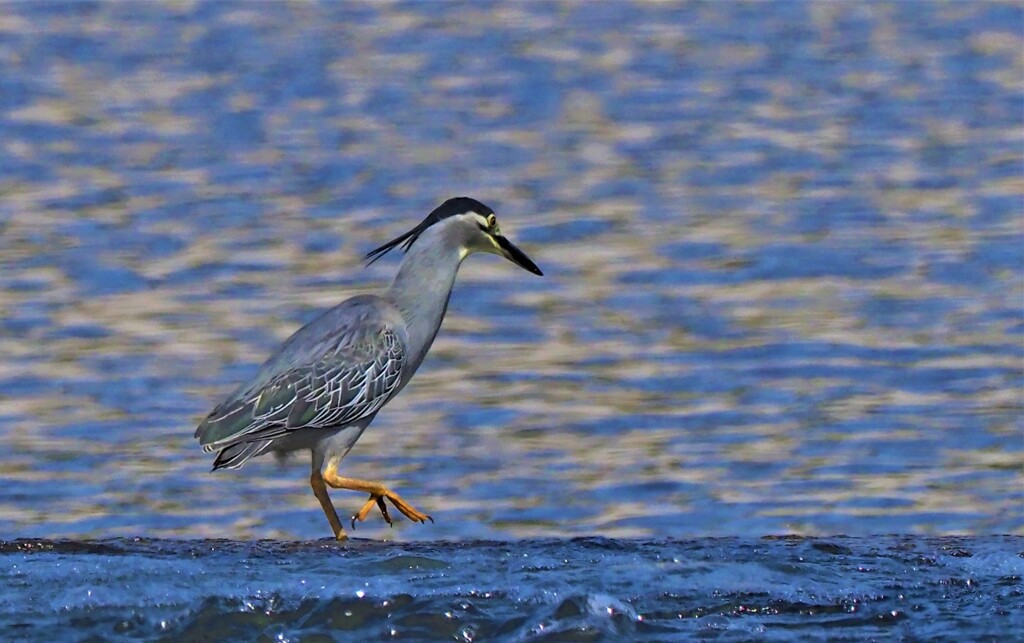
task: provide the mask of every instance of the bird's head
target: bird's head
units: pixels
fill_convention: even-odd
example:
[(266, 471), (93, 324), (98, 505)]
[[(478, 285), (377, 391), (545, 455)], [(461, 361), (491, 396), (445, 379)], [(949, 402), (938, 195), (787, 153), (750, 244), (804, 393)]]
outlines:
[(371, 264), (392, 249), (400, 245), (406, 251), (428, 230), (440, 232), (435, 237), (437, 243), (447, 243), (459, 250), (461, 259), (475, 252), (487, 252), (501, 256), (535, 275), (544, 275), (531, 259), (501, 233), (494, 211), (483, 203), (468, 197), (455, 197), (447, 200), (431, 212), (421, 223), (411, 230), (368, 253), (365, 258)]

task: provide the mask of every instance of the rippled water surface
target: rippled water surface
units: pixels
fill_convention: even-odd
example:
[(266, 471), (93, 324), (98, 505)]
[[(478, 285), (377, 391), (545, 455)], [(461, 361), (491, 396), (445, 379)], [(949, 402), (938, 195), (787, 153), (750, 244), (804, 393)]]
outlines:
[[(0, 539), (0, 630), (20, 639), (314, 640), (385, 637), (479, 639), (888, 638), (977, 640), (1023, 630), (1024, 423), (1024, 11), (1020, 3), (353, 3), (0, 3)], [(238, 472), (214, 475), (191, 435), (196, 422), (300, 325), (347, 296), (384, 287), (399, 259), (361, 267), (361, 254), (409, 228), (442, 199), (472, 194), (497, 209), (503, 228), (547, 273), (540, 280), (493, 256), (474, 257), (464, 265), (441, 335), (415, 381), (383, 411), (343, 465), (346, 476), (383, 480), (437, 520), (436, 524), (387, 526), (372, 515), (346, 547), (322, 540), (329, 528), (308, 486), (308, 459), (257, 460)], [(333, 498), (344, 515), (360, 507), (364, 497), (338, 491)]]
[(0, 623), (8, 635), (45, 638), (73, 623), (75, 638), (95, 640), (374, 640), (383, 638), (469, 640), (875, 640), (988, 640), (1024, 628), (1024, 540), (1019, 537), (959, 538), (882, 538), (642, 540), (576, 539), (446, 543), (315, 542), (266, 542), (121, 540), (0, 542), (0, 557), (19, 600), (10, 601), (10, 590), (0, 593)]
[[(472, 257), (463, 267), (442, 333), (418, 377), (378, 418), (343, 466), (348, 476), (383, 480), (438, 521), (425, 526), (367, 520), (356, 535), (405, 541), (568, 537), (665, 538), (717, 536), (1024, 533), (1022, 398), (1024, 394), (1023, 21), (1020, 3), (325, 3), (75, 3), (6, 3), (0, 15), (0, 530), (8, 538), (321, 538), (328, 526), (309, 488), (305, 455), (281, 465), (267, 457), (235, 473), (213, 474), (191, 435), (196, 422), (302, 323), (349, 295), (385, 286), (399, 259), (361, 268), (360, 255), (407, 229), (445, 197), (470, 193), (496, 208), (505, 231), (546, 270), (540, 280), (493, 256)], [(343, 514), (360, 507), (361, 495), (334, 493)], [(877, 614), (901, 608), (888, 588)], [(585, 610), (604, 595), (587, 595), (567, 610)], [(286, 609), (306, 609), (289, 593)]]

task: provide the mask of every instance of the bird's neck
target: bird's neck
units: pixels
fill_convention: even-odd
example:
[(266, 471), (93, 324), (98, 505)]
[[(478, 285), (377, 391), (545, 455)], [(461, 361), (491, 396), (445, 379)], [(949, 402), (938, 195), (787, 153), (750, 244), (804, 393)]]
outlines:
[(383, 296), (399, 309), (406, 323), (409, 341), (410, 377), (425, 357), (438, 331), (445, 314), (459, 267), (464, 256), (458, 245), (439, 242), (425, 237), (435, 231), (429, 229), (413, 245), (405, 255), (394, 280)]

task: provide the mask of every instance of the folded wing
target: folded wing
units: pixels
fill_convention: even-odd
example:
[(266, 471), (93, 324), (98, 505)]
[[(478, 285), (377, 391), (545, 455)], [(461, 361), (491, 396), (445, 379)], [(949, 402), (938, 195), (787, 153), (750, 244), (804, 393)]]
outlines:
[[(205, 451), (220, 451), (213, 468), (235, 468), (270, 447), (274, 440), (300, 429), (324, 429), (344, 426), (373, 415), (387, 402), (400, 384), (406, 357), (404, 337), (398, 329), (356, 308), (347, 316), (331, 311), (334, 318), (322, 318), (303, 329), (266, 363), (252, 386), (242, 388), (215, 409), (198, 427), (196, 434)], [(323, 333), (321, 327), (334, 329)]]

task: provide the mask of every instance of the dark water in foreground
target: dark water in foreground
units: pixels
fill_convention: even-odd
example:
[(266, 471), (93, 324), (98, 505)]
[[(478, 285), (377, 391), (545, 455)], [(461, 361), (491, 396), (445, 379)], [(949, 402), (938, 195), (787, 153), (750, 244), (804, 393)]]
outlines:
[(917, 538), (887, 536), (869, 538), (722, 538), (683, 540), (550, 539), (448, 543), (312, 542), (195, 540), (8, 541), (0, 543), (5, 579), (0, 595), (0, 630), (17, 638), (57, 640), (104, 639), (225, 640), (353, 640), (358, 638), (552, 640), (800, 639), (825, 637), (843, 639), (893, 638), (979, 640), (1024, 629), (1024, 537)]

